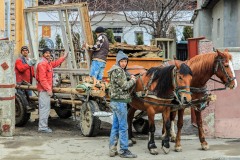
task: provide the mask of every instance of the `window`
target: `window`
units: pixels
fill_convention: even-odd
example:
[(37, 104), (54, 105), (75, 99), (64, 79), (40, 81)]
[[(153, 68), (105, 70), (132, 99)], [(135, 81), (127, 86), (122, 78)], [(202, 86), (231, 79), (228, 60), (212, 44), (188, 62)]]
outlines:
[(113, 33), (123, 33), (123, 28), (107, 28), (113, 30)]
[(220, 17), (217, 21), (217, 38), (221, 37), (220, 36)]
[(120, 42), (121, 44), (121, 36), (114, 36), (114, 38), (116, 42)]
[(4, 21), (5, 25), (4, 29), (5, 27), (4, 33), (4, 37), (9, 37), (10, 35), (10, 29), (9, 31), (10, 25), (10, 2), (5, 2), (5, 23)]

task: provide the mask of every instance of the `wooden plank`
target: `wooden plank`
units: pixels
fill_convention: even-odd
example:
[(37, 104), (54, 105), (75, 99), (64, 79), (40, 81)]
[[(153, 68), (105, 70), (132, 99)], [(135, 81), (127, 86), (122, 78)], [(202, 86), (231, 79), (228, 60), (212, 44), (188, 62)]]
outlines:
[(71, 51), (71, 56), (73, 60), (72, 62), (73, 64), (73, 68), (77, 69), (76, 60), (74, 49), (74, 47), (72, 41), (71, 24), (70, 26), (68, 15), (67, 10), (64, 10), (63, 12), (65, 16), (66, 26), (66, 30), (69, 44)]
[(83, 3), (73, 3), (67, 4), (51, 5), (44, 5), (32, 7), (27, 7), (29, 8), (24, 9), (24, 12), (41, 12), (52, 11), (67, 10), (78, 10), (79, 7), (83, 7), (87, 6), (87, 3), (85, 2), (81, 2)]
[[(72, 102), (72, 100), (60, 99), (61, 104), (70, 104), (74, 103), (76, 105), (81, 105), (82, 103), (82, 101), (73, 100)], [(38, 101), (38, 97), (34, 96), (30, 97), (29, 98), (34, 101)], [(54, 103), (54, 102), (58, 102), (58, 99), (51, 98), (50, 101)]]
[[(53, 71), (54, 69), (54, 73), (62, 73), (67, 74), (82, 75), (89, 75), (89, 70), (84, 68), (75, 69), (63, 68), (54, 68)], [(72, 86), (77, 86), (73, 84), (72, 84)]]
[[(79, 88), (58, 88), (54, 87), (53, 89), (53, 93), (61, 93), (76, 94), (87, 95), (83, 89)], [(23, 89), (28, 90), (37, 91), (37, 87), (35, 86), (21, 85), (17, 85), (16, 88), (19, 89)]]
[(24, 13), (25, 23), (27, 35), (30, 49), (30, 52), (34, 54), (34, 58), (38, 61), (39, 59), (38, 46), (38, 42), (36, 41), (37, 37), (36, 39), (34, 32), (35, 34), (34, 30), (32, 18), (33, 14), (32, 16), (33, 13)]
[[(79, 7), (80, 17), (82, 27), (84, 35), (84, 39), (88, 44), (93, 45), (94, 43), (93, 36), (91, 28), (90, 19), (88, 15), (89, 13), (87, 5), (86, 7)], [(87, 50), (85, 50), (87, 62), (87, 65), (90, 71), (91, 57), (92, 59), (92, 52), (91, 52)]]

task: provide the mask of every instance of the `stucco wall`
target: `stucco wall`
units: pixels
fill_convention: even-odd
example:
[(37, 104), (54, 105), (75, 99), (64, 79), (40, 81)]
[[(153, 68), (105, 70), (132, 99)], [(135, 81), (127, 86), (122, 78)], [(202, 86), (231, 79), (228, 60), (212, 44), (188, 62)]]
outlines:
[(203, 36), (208, 39), (211, 40), (212, 36), (212, 25), (211, 10), (208, 9), (198, 10), (198, 15), (194, 22), (194, 37), (199, 37)]
[[(224, 31), (223, 20), (224, 20), (223, 18), (224, 4), (223, 0), (222, 0), (216, 4), (212, 10), (212, 18), (213, 22), (212, 33), (212, 39), (214, 46), (214, 47), (218, 48), (216, 47), (222, 47), (223, 45), (223, 41), (224, 43), (223, 39)], [(220, 19), (220, 23), (219, 34), (218, 32), (218, 19)]]
[(239, 18), (238, 11), (239, 13), (238, 8), (239, 0), (234, 1), (224, 0), (224, 36), (224, 42), (223, 47), (227, 46), (230, 47), (235, 47), (240, 46), (239, 39), (239, 34), (237, 34), (239, 31), (239, 25), (237, 25), (238, 21), (238, 16)]

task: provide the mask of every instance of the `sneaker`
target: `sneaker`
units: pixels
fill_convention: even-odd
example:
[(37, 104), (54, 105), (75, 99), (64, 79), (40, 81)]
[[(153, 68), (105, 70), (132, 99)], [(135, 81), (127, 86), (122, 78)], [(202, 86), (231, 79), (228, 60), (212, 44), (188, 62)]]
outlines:
[(115, 157), (117, 154), (118, 156), (118, 154), (117, 150), (110, 150), (109, 153), (110, 158), (111, 157)]
[(137, 158), (137, 155), (133, 154), (128, 150), (122, 150), (121, 154), (119, 156), (122, 158)]
[(39, 129), (38, 132), (45, 133), (52, 133), (52, 129), (48, 128), (46, 129)]

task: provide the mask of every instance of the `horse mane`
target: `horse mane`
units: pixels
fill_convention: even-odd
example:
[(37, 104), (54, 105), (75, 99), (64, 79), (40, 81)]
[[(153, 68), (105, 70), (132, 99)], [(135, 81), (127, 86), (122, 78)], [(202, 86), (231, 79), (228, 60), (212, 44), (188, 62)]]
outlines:
[(205, 71), (211, 72), (212, 70), (213, 72), (213, 66), (215, 59), (217, 55), (217, 54), (213, 52), (211, 53), (201, 54), (196, 56), (192, 58), (187, 62), (190, 67), (191, 65), (191, 68), (195, 75), (199, 75), (200, 74), (205, 73)]
[(172, 89), (172, 71), (175, 66), (173, 65), (169, 66), (163, 67), (153, 67), (148, 70), (146, 74), (146, 76), (148, 76), (154, 74), (152, 83), (153, 82), (157, 81), (157, 84), (153, 91), (155, 92), (158, 97), (166, 97), (169, 91), (169, 89)]

